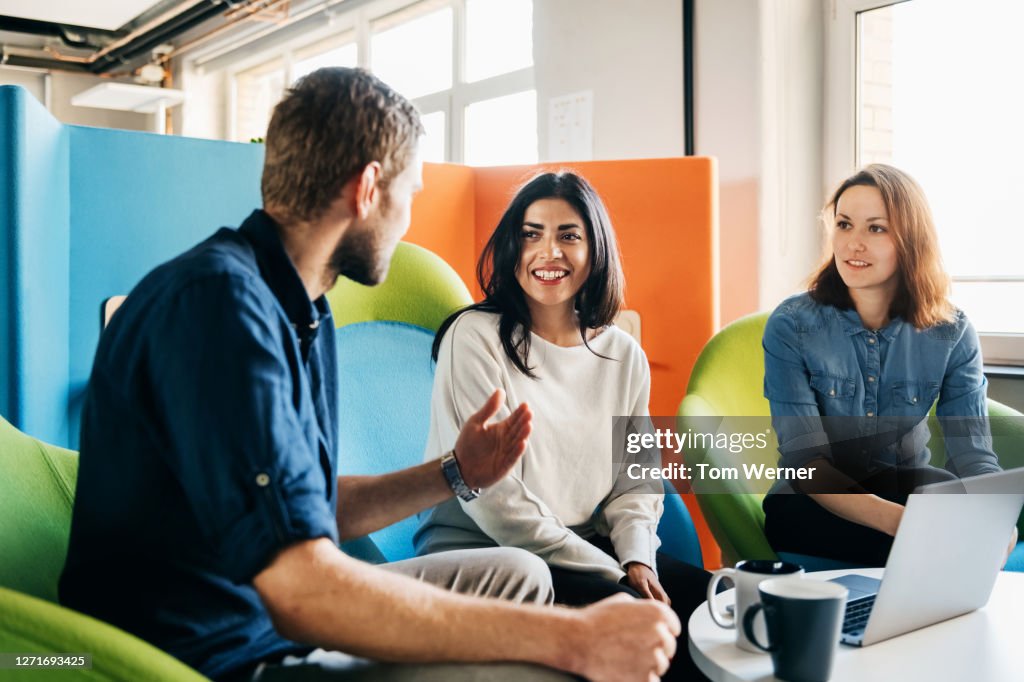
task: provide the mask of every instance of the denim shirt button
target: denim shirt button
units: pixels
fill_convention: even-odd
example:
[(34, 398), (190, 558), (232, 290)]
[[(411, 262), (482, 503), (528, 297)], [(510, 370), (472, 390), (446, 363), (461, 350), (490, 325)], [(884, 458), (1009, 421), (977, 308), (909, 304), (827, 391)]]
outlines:
[(868, 375), (867, 380), (869, 383), (873, 383), (875, 381), (875, 377), (873, 376), (869, 376)]
[(835, 394), (835, 390), (830, 388), (829, 393), (830, 396), (834, 396)]
[(260, 472), (255, 479), (256, 484), (260, 487), (266, 487), (270, 482), (270, 477), (265, 473)]
[(916, 404), (918, 402), (918, 398), (916, 396), (912, 398), (912, 402)]
[(866, 416), (871, 417), (875, 416), (873, 411), (868, 411), (866, 414)]
[(868, 343), (870, 344), (874, 344), (876, 341), (874, 337), (869, 337), (868, 339)]

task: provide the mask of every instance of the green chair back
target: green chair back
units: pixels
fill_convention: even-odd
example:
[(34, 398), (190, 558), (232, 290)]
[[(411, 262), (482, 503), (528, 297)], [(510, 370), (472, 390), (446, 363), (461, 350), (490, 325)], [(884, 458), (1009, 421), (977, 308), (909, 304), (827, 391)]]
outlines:
[(27, 594), (53, 602), (57, 602), (57, 583), (66, 555), (78, 461), (77, 453), (40, 442), (23, 434), (0, 416), (0, 585)]
[(456, 272), (441, 258), (425, 248), (401, 241), (397, 246), (385, 281), (374, 287), (367, 287), (341, 276), (327, 295), (337, 328), (360, 322), (375, 321), (391, 321), (402, 322), (435, 331), (449, 314), (472, 302), (472, 296)]
[[(145, 642), (114, 627), (57, 604), (57, 584), (66, 556), (78, 463), (77, 453), (43, 443), (21, 432), (0, 416), (0, 651), (32, 653), (91, 653), (92, 668), (61, 673), (58, 677), (109, 682), (148, 680), (163, 682), (200, 682), (207, 679), (174, 658)], [(51, 679), (44, 672), (38, 679)]]
[[(757, 313), (737, 320), (724, 328), (708, 342), (696, 361), (687, 390), (677, 414), (677, 429), (700, 431), (703, 417), (764, 417), (770, 415), (769, 403), (763, 396), (764, 359), (761, 342), (768, 313)], [(777, 559), (764, 535), (763, 494), (746, 491), (737, 486), (735, 492), (697, 495), (698, 502), (712, 532), (722, 551), (723, 564), (729, 565), (743, 559)], [(994, 447), (1004, 468), (1024, 467), (1024, 415), (993, 400), (988, 400)], [(933, 434), (929, 443), (933, 465), (942, 467), (946, 460), (941, 433), (933, 409), (930, 426)], [(748, 461), (767, 463), (774, 466), (777, 459), (777, 444), (772, 431), (769, 447), (762, 450), (748, 450), (741, 455)], [(688, 462), (705, 461), (713, 465), (734, 465), (734, 461), (717, 461), (714, 450), (698, 450), (687, 453)], [(1017, 525), (1024, 537), (1024, 512)]]

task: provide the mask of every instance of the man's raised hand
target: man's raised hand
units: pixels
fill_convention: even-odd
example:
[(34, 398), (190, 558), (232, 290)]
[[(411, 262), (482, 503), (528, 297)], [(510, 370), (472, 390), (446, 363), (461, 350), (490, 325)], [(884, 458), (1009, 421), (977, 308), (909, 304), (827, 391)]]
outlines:
[(505, 397), (503, 389), (497, 389), (477, 412), (468, 418), (461, 430), (455, 446), (456, 456), (463, 479), (470, 488), (486, 488), (496, 483), (506, 476), (525, 451), (527, 440), (532, 428), (532, 413), (527, 404), (523, 403), (505, 419), (494, 423), (488, 423), (498, 411)]

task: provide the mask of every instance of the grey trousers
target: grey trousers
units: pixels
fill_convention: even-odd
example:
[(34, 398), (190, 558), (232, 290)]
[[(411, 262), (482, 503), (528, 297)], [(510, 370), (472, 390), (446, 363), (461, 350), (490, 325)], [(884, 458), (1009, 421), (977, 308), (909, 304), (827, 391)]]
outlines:
[[(484, 664), (398, 664), (377, 662), (359, 658), (341, 652), (318, 649), (303, 657), (288, 656), (279, 663), (260, 665), (252, 675), (252, 682), (366, 682), (506, 682), (522, 680), (560, 682), (570, 679), (567, 675), (539, 666), (506, 663)], [(381, 569), (406, 575), (462, 594), (503, 599), (521, 603), (552, 604), (554, 598), (549, 569), (543, 561), (531, 553), (515, 548), (489, 548), (451, 551), (380, 565)]]

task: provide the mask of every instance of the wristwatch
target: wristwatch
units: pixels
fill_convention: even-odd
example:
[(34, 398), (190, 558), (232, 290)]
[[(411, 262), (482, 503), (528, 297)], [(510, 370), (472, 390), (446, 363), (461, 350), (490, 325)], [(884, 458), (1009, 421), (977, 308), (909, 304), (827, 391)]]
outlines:
[(452, 491), (462, 500), (468, 502), (477, 498), (480, 494), (480, 488), (474, 489), (469, 487), (462, 476), (454, 450), (452, 450), (441, 456), (441, 468), (447, 482)]

